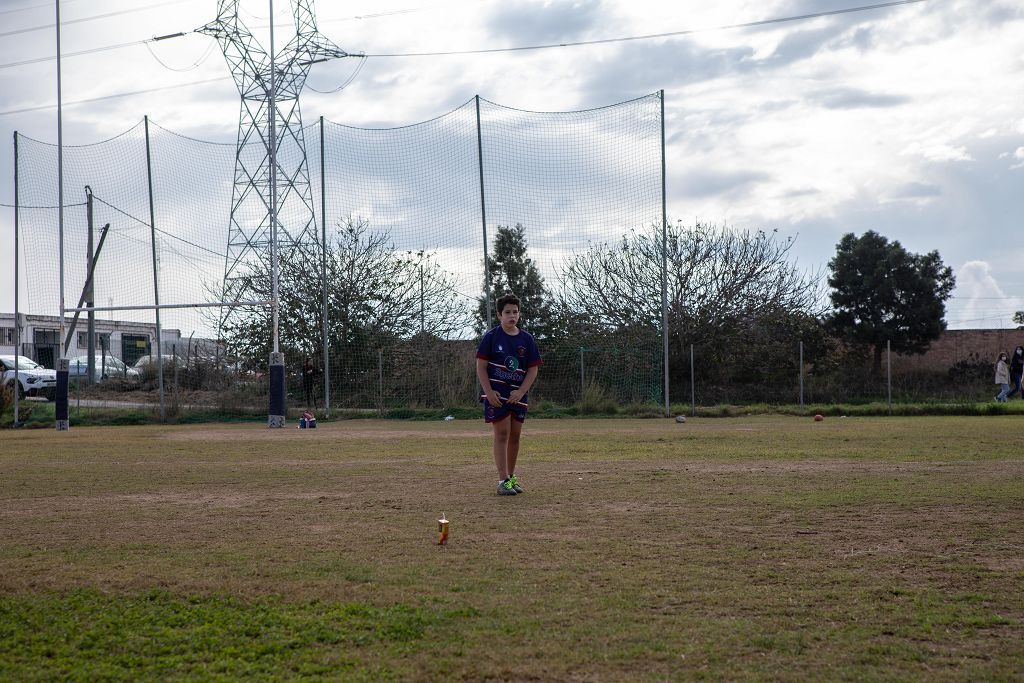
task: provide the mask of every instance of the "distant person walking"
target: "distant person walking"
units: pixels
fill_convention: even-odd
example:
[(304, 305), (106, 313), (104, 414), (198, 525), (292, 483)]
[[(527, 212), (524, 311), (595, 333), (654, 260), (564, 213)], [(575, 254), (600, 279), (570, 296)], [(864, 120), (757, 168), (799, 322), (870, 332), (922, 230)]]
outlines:
[(1018, 394), (1020, 398), (1024, 399), (1024, 389), (1022, 389), (1022, 377), (1024, 377), (1024, 346), (1017, 346), (1013, 354), (1010, 359), (1009, 370), (1010, 383), (1011, 387), (1008, 393), (1008, 397)]
[(1006, 402), (1009, 391), (1009, 381), (1010, 375), (1009, 370), (1007, 353), (1000, 353), (995, 368), (995, 384), (1000, 387), (1000, 393), (994, 398), (998, 402)]
[(305, 396), (305, 400), (307, 408), (312, 405), (314, 410), (318, 409), (314, 387), (317, 371), (310, 358), (306, 356), (302, 369), (302, 379)]

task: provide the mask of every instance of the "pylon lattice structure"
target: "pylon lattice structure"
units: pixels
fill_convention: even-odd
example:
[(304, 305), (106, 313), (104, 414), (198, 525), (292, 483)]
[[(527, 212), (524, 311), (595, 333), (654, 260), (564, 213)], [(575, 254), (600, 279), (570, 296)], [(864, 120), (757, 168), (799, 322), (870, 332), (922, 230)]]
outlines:
[[(252, 293), (248, 265), (265, 259), (271, 245), (270, 137), (271, 79), (271, 58), (237, 15), (240, 0), (218, 0), (218, 18), (195, 31), (214, 37), (219, 43), (241, 96), (233, 190), (225, 264), (224, 301), (237, 301)], [(319, 243), (300, 108), (299, 98), (312, 64), (350, 55), (326, 38), (317, 29), (312, 0), (290, 0), (297, 33), (273, 59), (275, 94), (276, 126), (277, 243), (280, 250)]]

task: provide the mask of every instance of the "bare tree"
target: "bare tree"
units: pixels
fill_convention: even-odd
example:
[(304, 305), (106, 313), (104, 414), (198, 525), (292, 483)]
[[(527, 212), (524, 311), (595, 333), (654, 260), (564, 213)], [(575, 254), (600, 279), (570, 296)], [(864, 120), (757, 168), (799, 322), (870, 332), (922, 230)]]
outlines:
[(750, 366), (765, 349), (760, 346), (782, 342), (772, 335), (759, 334), (761, 330), (786, 330), (799, 338), (803, 330), (817, 327), (817, 319), (824, 311), (819, 273), (801, 273), (790, 261), (793, 239), (778, 240), (774, 231), (735, 231), (703, 223), (690, 229), (678, 224), (668, 226), (665, 246), (660, 225), (627, 234), (619, 242), (594, 244), (590, 249), (569, 259), (565, 265), (559, 306), (562, 323), (582, 335), (615, 335), (628, 344), (638, 339), (660, 339), (662, 324), (662, 255), (667, 253), (668, 332), (673, 375), (677, 381), (688, 377), (688, 347), (691, 343), (705, 348), (704, 360), (708, 365), (739, 364)]
[[(737, 232), (703, 223), (687, 230), (678, 224), (667, 229), (668, 312), (670, 336), (685, 338), (688, 343), (716, 343), (724, 329), (743, 327), (745, 322), (792, 312), (817, 312), (821, 307), (820, 274), (802, 274), (788, 261), (793, 240), (777, 241), (774, 232)], [(632, 231), (618, 243), (602, 243), (570, 259), (563, 274), (562, 308), (586, 317), (608, 329), (643, 327), (660, 331), (662, 323), (661, 306), (662, 256), (664, 252), (660, 225), (643, 232)]]
[[(455, 288), (455, 280), (425, 251), (395, 251), (388, 232), (370, 232), (368, 220), (348, 217), (339, 224), (326, 258), (328, 337), (332, 355), (355, 359), (369, 354), (370, 348), (425, 332), (440, 338), (453, 336), (470, 325), (471, 315)], [(321, 255), (317, 245), (296, 247), (280, 255), (279, 281), (281, 346), (308, 355), (320, 355), (323, 326), (323, 295)], [(258, 365), (271, 349), (269, 310), (261, 308), (242, 311), (224, 324), (224, 336), (241, 357), (253, 358)], [(269, 297), (272, 285), (268, 258), (249, 266), (253, 291)]]

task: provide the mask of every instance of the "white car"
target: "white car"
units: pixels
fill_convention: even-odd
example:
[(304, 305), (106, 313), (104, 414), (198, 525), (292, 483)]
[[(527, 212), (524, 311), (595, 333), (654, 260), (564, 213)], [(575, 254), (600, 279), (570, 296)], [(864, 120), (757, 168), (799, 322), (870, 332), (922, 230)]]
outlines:
[[(155, 372), (158, 358), (154, 355), (144, 355), (137, 360), (133, 367), (141, 373), (151, 369)], [(162, 364), (166, 367), (175, 365), (179, 360), (176, 356), (168, 354), (162, 355)]]
[[(134, 368), (129, 368), (119, 359), (111, 355), (104, 356), (97, 354), (94, 358), (94, 365), (93, 382), (99, 382), (109, 379), (121, 379), (131, 383), (138, 383), (141, 378), (139, 371)], [(85, 378), (88, 373), (88, 356), (80, 356), (69, 359), (69, 378)]]
[(24, 356), (0, 356), (0, 372), (4, 386), (13, 386), (15, 381), (15, 363), (17, 363), (17, 374), (19, 397), (34, 396), (44, 397), (52, 401), (55, 395), (56, 379), (56, 370), (47, 369)]

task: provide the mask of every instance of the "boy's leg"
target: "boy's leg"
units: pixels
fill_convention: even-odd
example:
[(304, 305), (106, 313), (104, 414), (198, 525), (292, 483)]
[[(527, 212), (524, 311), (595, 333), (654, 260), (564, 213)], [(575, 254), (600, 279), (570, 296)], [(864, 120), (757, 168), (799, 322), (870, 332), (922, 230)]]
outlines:
[(499, 421), (492, 422), (493, 430), (493, 453), (496, 466), (500, 480), (504, 481), (509, 477), (510, 473), (507, 456), (510, 428), (510, 423), (514, 424), (515, 420), (509, 415), (507, 415)]
[(510, 476), (514, 474), (520, 443), (520, 437), (524, 423), (517, 420), (512, 416), (510, 416), (510, 427), (507, 439), (506, 459), (508, 474)]

